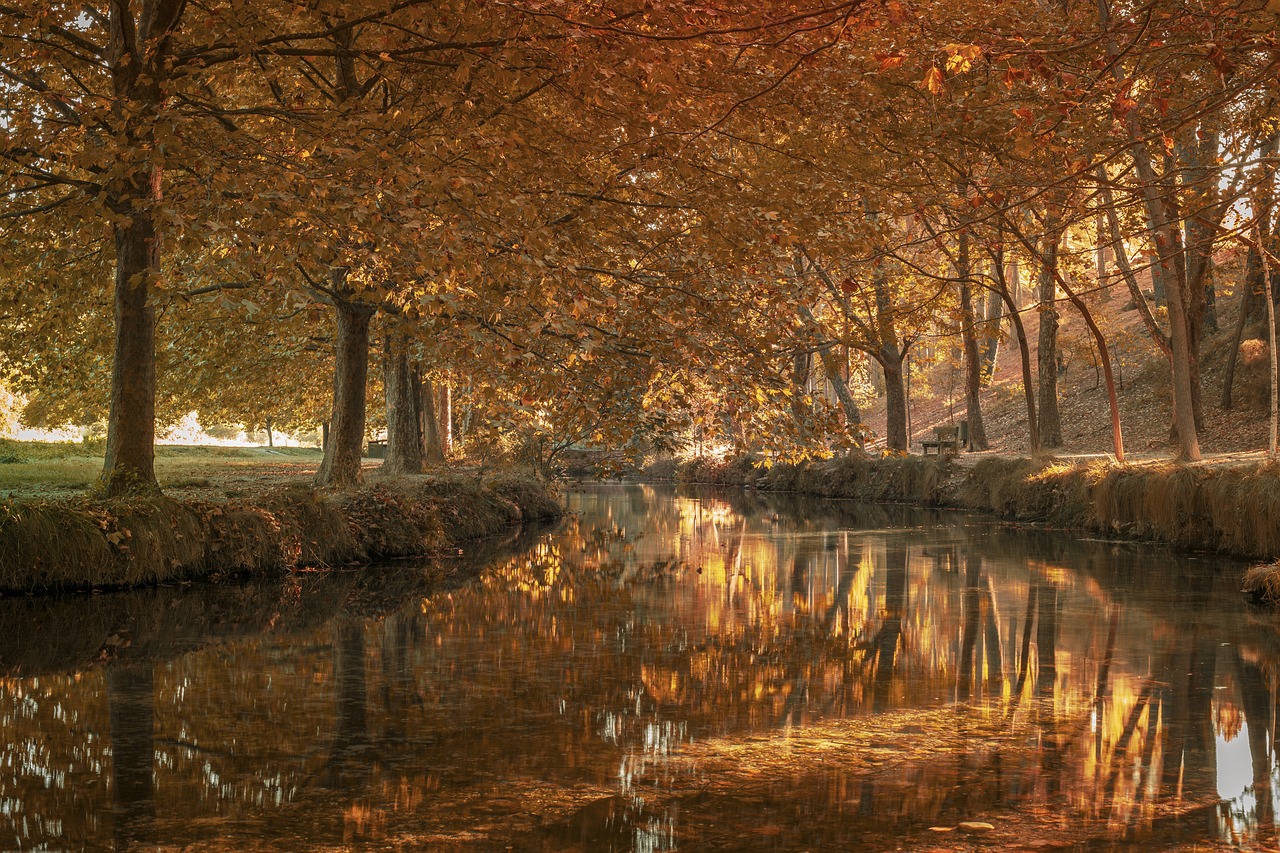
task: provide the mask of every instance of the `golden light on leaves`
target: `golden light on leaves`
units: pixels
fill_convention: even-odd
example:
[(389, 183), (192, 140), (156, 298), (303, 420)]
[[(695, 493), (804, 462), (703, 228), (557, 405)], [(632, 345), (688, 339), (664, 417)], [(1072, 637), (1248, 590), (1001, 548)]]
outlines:
[(923, 84), (927, 91), (934, 95), (941, 95), (945, 90), (944, 78), (940, 69), (933, 65), (926, 74), (924, 79)]
[(947, 44), (944, 49), (947, 54), (945, 65), (947, 73), (952, 74), (964, 73), (970, 70), (973, 62), (982, 55), (981, 47), (971, 44)]

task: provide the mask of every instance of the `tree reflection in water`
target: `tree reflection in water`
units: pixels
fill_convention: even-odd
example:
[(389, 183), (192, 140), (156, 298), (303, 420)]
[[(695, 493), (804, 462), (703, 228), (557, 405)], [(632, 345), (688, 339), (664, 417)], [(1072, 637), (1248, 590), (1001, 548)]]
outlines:
[[(1232, 590), (1235, 567), (1117, 543), (1083, 541), (955, 515), (790, 499), (745, 492), (683, 495), (642, 486), (613, 486), (574, 492), (575, 516), (528, 547), (515, 542), (476, 577), (466, 562), (181, 591), (0, 603), (1, 727), (0, 847), (129, 847), (152, 842), (195, 849), (285, 849), (369, 843), (449, 850), (889, 849), (939, 841), (931, 828), (988, 820), (990, 842), (1150, 847), (1222, 842), (1264, 847), (1276, 841), (1275, 690), (1280, 635), (1270, 615), (1245, 611)], [(60, 626), (53, 646), (14, 641), (43, 622)]]
[(110, 716), (112, 805), (115, 819), (114, 838), (117, 849), (125, 850), (150, 842), (155, 814), (153, 779), (154, 745), (154, 685), (152, 665), (147, 663), (125, 663), (106, 667), (106, 682)]

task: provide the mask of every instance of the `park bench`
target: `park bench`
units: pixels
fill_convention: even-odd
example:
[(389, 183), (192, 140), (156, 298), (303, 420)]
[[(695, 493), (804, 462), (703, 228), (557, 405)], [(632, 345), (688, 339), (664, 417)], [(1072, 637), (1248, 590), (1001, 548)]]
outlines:
[(960, 446), (959, 427), (955, 425), (950, 426), (934, 427), (934, 440), (925, 440), (921, 442), (924, 455), (928, 455), (932, 447), (940, 457), (944, 450), (950, 453), (958, 453)]

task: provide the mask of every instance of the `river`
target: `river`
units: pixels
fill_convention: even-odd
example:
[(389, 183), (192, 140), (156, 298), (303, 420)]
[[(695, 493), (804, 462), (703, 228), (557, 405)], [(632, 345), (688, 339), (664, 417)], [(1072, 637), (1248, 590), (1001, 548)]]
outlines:
[(1280, 618), (1247, 605), (1236, 590), (1241, 563), (940, 512), (741, 492), (683, 492), (645, 484), (574, 487), (565, 522), (421, 563), (99, 595), (0, 599), (0, 849), (663, 851), (755, 851), (1039, 849), (1273, 849), (1276, 843), (1275, 715)]

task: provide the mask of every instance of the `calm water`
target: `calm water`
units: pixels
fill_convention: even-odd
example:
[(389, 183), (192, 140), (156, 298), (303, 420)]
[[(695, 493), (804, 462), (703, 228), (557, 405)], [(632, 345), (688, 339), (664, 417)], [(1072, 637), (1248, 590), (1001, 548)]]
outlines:
[(77, 598), (0, 600), (0, 849), (669, 851), (673, 850), (1104, 849), (1270, 848), (1276, 841), (1275, 697), (1280, 620), (1249, 609), (1234, 591), (1240, 565), (1119, 543), (1084, 540), (960, 516), (739, 493), (686, 495), (644, 486), (601, 486), (571, 492), (575, 516), (554, 530), (484, 546), (446, 562), (453, 580), (431, 586), (421, 566)]

